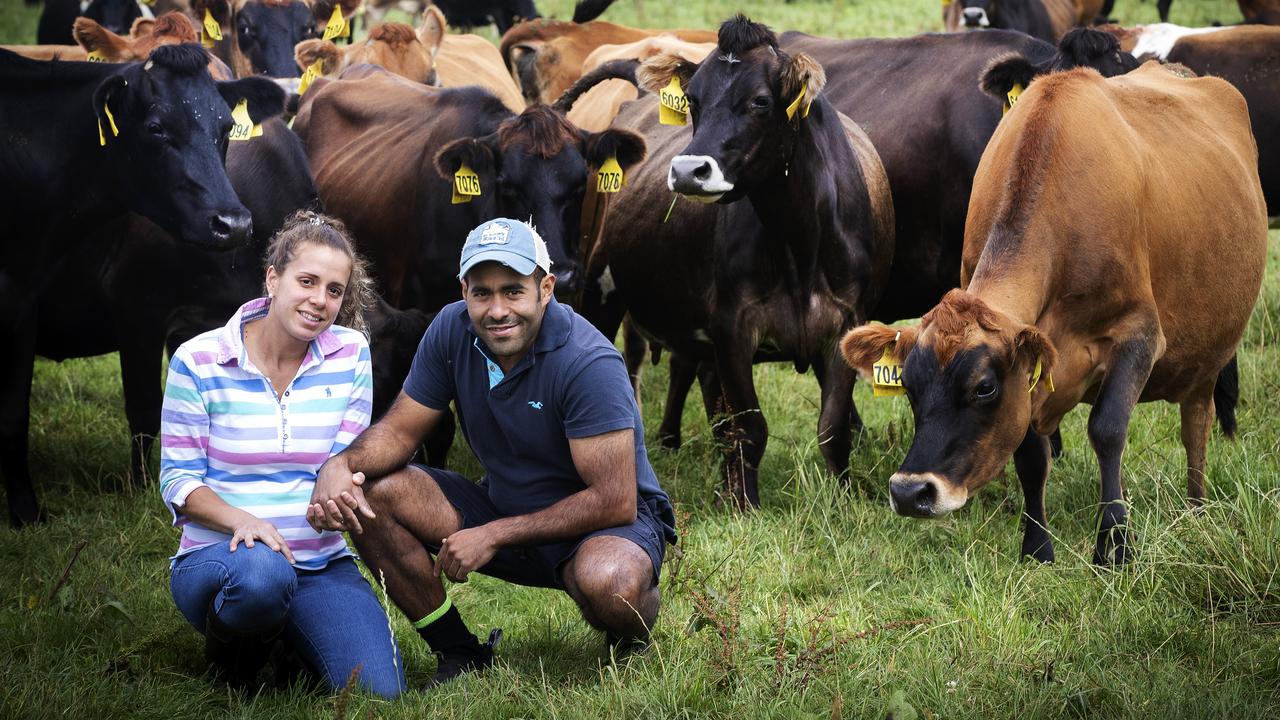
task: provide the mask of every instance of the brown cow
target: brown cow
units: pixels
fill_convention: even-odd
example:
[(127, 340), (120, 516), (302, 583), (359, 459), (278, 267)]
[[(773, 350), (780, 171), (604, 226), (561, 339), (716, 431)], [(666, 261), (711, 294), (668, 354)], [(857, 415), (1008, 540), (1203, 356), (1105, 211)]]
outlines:
[[(339, 7), (349, 29), (351, 17), (360, 6), (362, 0), (193, 0), (192, 8), (202, 33), (213, 52), (233, 69), (237, 77), (260, 74), (278, 78), (297, 77), (301, 74), (294, 60), (294, 48), (301, 41), (314, 37), (321, 37), (334, 11), (335, 6)], [(203, 20), (207, 15), (217, 26), (222, 39), (208, 38), (208, 31), (203, 28)]]
[(1103, 9), (1104, 0), (951, 0), (943, 4), (944, 23), (948, 32), (994, 28), (1017, 30), (1054, 44), (1073, 27), (1088, 27)]
[[(1066, 413), (1082, 401), (1093, 404), (1087, 431), (1101, 468), (1101, 516), (1094, 561), (1123, 563), (1129, 555), (1120, 467), (1131, 413), (1136, 402), (1164, 400), (1181, 404), (1182, 439), (1188, 458), (1188, 496), (1196, 503), (1204, 496), (1206, 444), (1216, 407), (1227, 435), (1234, 433), (1234, 398), (1214, 386), (1235, 384), (1234, 354), (1260, 287), (1267, 252), (1266, 216), (1245, 100), (1232, 86), (1216, 78), (1183, 78), (1152, 62), (1127, 75), (1104, 80), (1093, 70), (1076, 69), (1040, 78), (1026, 90), (996, 130), (978, 166), (966, 226), (961, 282), (915, 327), (864, 326), (848, 333), (841, 346), (849, 364), (866, 372), (885, 355), (903, 365), (901, 377), (915, 417), (916, 433), (903, 464), (890, 480), (891, 504), (899, 514), (930, 518), (958, 509), (1013, 458), (1025, 497), (1023, 553), (1045, 562), (1054, 558), (1042, 501), (1051, 458), (1047, 438)], [(1010, 87), (998, 78), (998, 61), (984, 78), (984, 90), (1002, 96)]]
[(319, 59), (322, 63), (322, 75), (335, 75), (351, 65), (365, 63), (382, 67), (394, 74), (416, 82), (428, 85), (439, 84), (433, 61), (445, 31), (444, 19), (438, 8), (432, 6), (426, 11), (431, 29), (421, 32), (404, 23), (383, 23), (372, 28), (365, 40), (352, 44), (341, 50), (331, 41), (314, 38), (299, 42), (294, 50), (296, 64), (304, 71)]
[[(627, 44), (598, 46), (586, 59), (582, 69), (583, 76), (610, 61), (621, 60), (644, 60), (664, 54), (678, 56), (692, 63), (700, 63), (715, 47), (715, 43), (693, 43), (684, 41), (673, 35), (663, 34)], [(598, 131), (607, 128), (617, 114), (623, 103), (636, 99), (638, 94), (634, 84), (624, 79), (611, 79), (599, 83), (583, 94), (574, 102), (567, 114), (568, 119), (579, 127), (591, 131)]]
[(527, 102), (554, 103), (582, 74), (586, 57), (600, 45), (633, 43), (655, 35), (670, 34), (682, 40), (697, 43), (715, 43), (715, 32), (704, 30), (672, 30), (631, 28), (603, 21), (580, 23), (543, 20), (527, 21), (513, 27), (504, 34), (500, 46), (502, 57)]
[(499, 53), (490, 41), (477, 35), (449, 33), (445, 35), (435, 59), (435, 65), (440, 85), (444, 87), (461, 87), (469, 85), (477, 85), (484, 88), (499, 98), (507, 108), (516, 113), (523, 112), (526, 104), (510, 74), (506, 71)]

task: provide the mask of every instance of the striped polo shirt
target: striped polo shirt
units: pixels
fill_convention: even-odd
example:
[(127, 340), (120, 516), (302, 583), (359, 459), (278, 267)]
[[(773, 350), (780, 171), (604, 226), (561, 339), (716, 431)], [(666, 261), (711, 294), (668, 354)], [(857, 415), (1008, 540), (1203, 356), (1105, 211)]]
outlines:
[(200, 526), (181, 512), (190, 493), (200, 487), (209, 487), (228, 503), (272, 523), (290, 546), (299, 569), (320, 569), (332, 559), (351, 554), (340, 532), (312, 530), (305, 517), (318, 469), (328, 458), (346, 448), (369, 424), (372, 398), (371, 359), (366, 338), (357, 331), (334, 325), (313, 340), (295, 377), (279, 397), (266, 376), (253, 366), (243, 345), (243, 324), (265, 316), (271, 300), (263, 297), (243, 305), (224, 327), (198, 336), (183, 344), (171, 358), (162, 412), (160, 489), (164, 500), (183, 532), (177, 557), (213, 543), (230, 541), (230, 535)]

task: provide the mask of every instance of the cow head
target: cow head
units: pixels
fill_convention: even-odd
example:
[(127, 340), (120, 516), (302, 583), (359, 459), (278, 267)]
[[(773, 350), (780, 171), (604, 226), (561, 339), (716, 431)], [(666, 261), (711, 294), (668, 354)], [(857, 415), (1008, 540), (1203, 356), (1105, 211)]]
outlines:
[(668, 176), (669, 189), (701, 202), (730, 202), (745, 196), (753, 182), (782, 172), (798, 127), (826, 84), (823, 68), (805, 53), (792, 56), (778, 49), (776, 36), (767, 28), (740, 15), (720, 26), (717, 49), (698, 65), (677, 56), (666, 55), (646, 61), (637, 72), (639, 84), (656, 93), (677, 76), (688, 100), (689, 116), (693, 125), (693, 140), (671, 161)]
[[(294, 64), (293, 49), (298, 42), (319, 35), (329, 16), (319, 19), (321, 2), (314, 4), (300, 0), (193, 0), (192, 7), (197, 18), (203, 18), (207, 9), (221, 27), (224, 39), (230, 41), (223, 58), (235, 68), (238, 75), (261, 74), (280, 78), (297, 77), (301, 75)], [(328, 2), (328, 13), (333, 11), (333, 3)]]
[(234, 194), (224, 167), (233, 106), (245, 99), (251, 120), (258, 123), (283, 111), (284, 92), (272, 82), (261, 77), (214, 83), (207, 70), (208, 54), (197, 44), (158, 46), (145, 63), (126, 65), (102, 81), (93, 94), (93, 108), (103, 132), (102, 151), (129, 208), (149, 218), (183, 242), (224, 249), (243, 242), (251, 231), (251, 216)]
[(959, 26), (968, 29), (983, 29), (991, 27), (1004, 27), (1000, 23), (1000, 6), (1003, 0), (954, 0), (951, 4), (956, 10), (946, 9), (944, 13), (948, 11), (955, 12)]
[(902, 379), (915, 419), (915, 438), (900, 468), (890, 479), (891, 505), (901, 515), (934, 518), (962, 507), (970, 496), (1000, 472), (1025, 435), (1030, 422), (1032, 401), (1048, 390), (1056, 352), (1050, 340), (1033, 326), (1019, 323), (958, 288), (949, 292), (918, 326), (898, 329), (872, 324), (851, 330), (841, 342), (841, 350), (849, 365), (867, 374), (886, 351), (904, 365)]
[(483, 137), (458, 139), (442, 148), (436, 157), (436, 168), (442, 177), (451, 179), (464, 162), (478, 174), (485, 193), (493, 189), (496, 204), (490, 217), (528, 218), (547, 244), (558, 294), (571, 295), (578, 290), (582, 282), (577, 259), (582, 204), (590, 169), (596, 169), (613, 156), (625, 171), (643, 159), (645, 151), (644, 139), (631, 132), (614, 128), (590, 134), (570, 124), (562, 114), (546, 106), (536, 105), (502, 123), (496, 132)]
[(1113, 34), (1088, 28), (1077, 28), (1067, 33), (1059, 43), (1058, 50), (1051, 58), (1038, 64), (1033, 63), (1021, 54), (1013, 53), (995, 58), (987, 67), (979, 81), (983, 91), (1003, 101), (1014, 86), (1028, 87), (1035, 78), (1045, 74), (1080, 67), (1088, 67), (1097, 70), (1104, 78), (1125, 74), (1139, 66), (1140, 62), (1128, 53), (1121, 51), (1119, 41)]

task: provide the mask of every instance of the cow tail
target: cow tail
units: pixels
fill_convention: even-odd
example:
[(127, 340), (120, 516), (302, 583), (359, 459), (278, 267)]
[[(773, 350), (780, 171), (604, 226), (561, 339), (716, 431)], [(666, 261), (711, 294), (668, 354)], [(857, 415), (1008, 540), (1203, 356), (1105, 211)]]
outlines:
[(1236, 409), (1239, 399), (1239, 378), (1237, 357), (1233, 355), (1229, 362), (1219, 373), (1214, 389), (1214, 401), (1216, 413), (1223, 433), (1226, 437), (1234, 439), (1237, 431)]
[(636, 70), (639, 66), (640, 62), (634, 59), (608, 61), (581, 77), (556, 100), (552, 107), (559, 112), (567, 114), (579, 97), (599, 83), (611, 79), (622, 79), (637, 85)]

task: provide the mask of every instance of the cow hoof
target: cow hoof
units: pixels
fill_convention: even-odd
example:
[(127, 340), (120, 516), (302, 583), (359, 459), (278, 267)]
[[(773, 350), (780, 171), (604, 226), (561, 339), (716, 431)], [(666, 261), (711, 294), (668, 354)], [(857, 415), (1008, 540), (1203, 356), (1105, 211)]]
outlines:
[(658, 441), (660, 447), (666, 450), (673, 451), (679, 450), (682, 444), (682, 437), (678, 434), (659, 434)]

